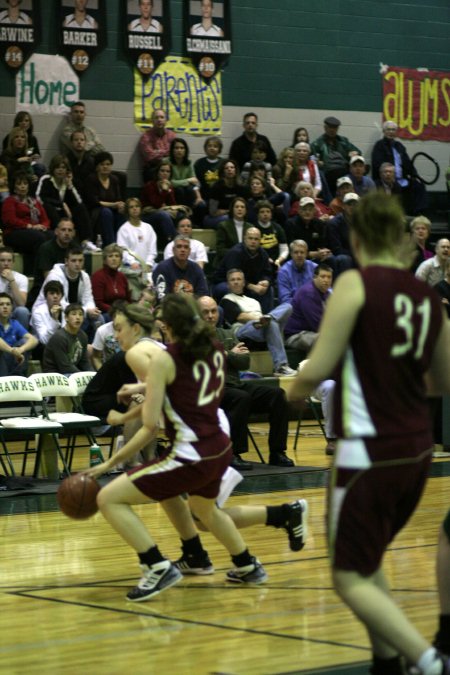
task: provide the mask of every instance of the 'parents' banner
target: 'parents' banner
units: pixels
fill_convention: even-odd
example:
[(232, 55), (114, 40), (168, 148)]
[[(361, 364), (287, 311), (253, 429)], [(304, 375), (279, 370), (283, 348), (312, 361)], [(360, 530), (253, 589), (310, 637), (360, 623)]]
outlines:
[(383, 75), (383, 116), (385, 120), (392, 120), (398, 124), (398, 137), (411, 140), (427, 140), (450, 141), (450, 73), (420, 69), (409, 69), (393, 67), (384, 67), (382, 71)]
[(157, 109), (163, 109), (167, 117), (167, 127), (179, 133), (187, 133), (195, 135), (221, 133), (222, 109), (221, 82), (220, 74), (206, 81), (201, 78), (189, 59), (178, 57), (168, 57), (148, 79), (143, 78), (139, 71), (135, 69), (134, 74), (135, 87), (134, 106), (135, 123), (140, 131), (147, 129), (151, 126), (150, 122), (153, 111)]
[(16, 76), (16, 112), (24, 110), (32, 114), (56, 114), (60, 115), (68, 112), (71, 106), (80, 99), (79, 84), (79, 79), (70, 66), (67, 60), (63, 56), (52, 55), (34, 54)]

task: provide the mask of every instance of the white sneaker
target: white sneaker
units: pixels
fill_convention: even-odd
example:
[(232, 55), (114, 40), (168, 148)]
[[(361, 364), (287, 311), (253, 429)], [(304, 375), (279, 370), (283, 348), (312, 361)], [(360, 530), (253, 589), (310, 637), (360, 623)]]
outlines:
[(82, 247), (84, 252), (100, 252), (101, 250), (100, 248), (96, 246), (93, 242), (89, 241), (85, 241)]
[(280, 365), (273, 374), (276, 377), (292, 377), (297, 375), (297, 371), (291, 368), (290, 367), (287, 363)]

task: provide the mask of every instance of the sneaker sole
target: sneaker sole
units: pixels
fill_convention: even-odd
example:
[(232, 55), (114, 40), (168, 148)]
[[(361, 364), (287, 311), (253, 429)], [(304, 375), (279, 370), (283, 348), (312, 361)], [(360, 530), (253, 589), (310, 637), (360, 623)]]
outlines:
[(249, 585), (258, 585), (263, 583), (267, 581), (268, 580), (268, 576), (269, 575), (265, 574), (261, 578), (257, 580), (249, 581), (242, 579), (238, 578), (226, 577), (226, 581), (233, 583)]
[(169, 581), (167, 583), (164, 587), (151, 593), (151, 594), (141, 597), (133, 599), (126, 596), (126, 600), (129, 602), (142, 602), (147, 601), (158, 595), (164, 591), (178, 583), (182, 580), (183, 576), (181, 572), (177, 569), (179, 576), (174, 577)]
[(183, 569), (177, 566), (177, 568), (182, 575), (185, 576), (191, 575), (204, 576), (213, 574), (215, 570), (213, 566), (205, 568), (197, 568)]

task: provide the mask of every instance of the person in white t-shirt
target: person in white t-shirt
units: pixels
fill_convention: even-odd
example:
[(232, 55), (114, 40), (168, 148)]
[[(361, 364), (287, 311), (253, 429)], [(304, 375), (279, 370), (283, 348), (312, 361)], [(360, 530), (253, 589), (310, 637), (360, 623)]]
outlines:
[(130, 198), (126, 201), (125, 208), (125, 213), (128, 219), (119, 229), (117, 233), (117, 244), (125, 249), (123, 253), (123, 262), (128, 265), (133, 269), (141, 269), (140, 259), (148, 268), (141, 271), (151, 273), (157, 253), (157, 239), (156, 234), (151, 225), (141, 220), (142, 205), (138, 198)]
[(12, 297), (13, 303), (13, 309), (12, 318), (21, 323), (28, 331), (30, 318), (30, 312), (26, 306), (28, 290), (28, 278), (24, 275), (12, 269), (14, 262), (14, 252), (12, 247), (0, 247), (0, 292), (6, 292)]
[[(182, 217), (177, 224), (177, 234), (187, 235), (190, 240), (190, 252), (189, 259), (194, 262), (195, 262), (203, 269), (208, 260), (207, 250), (204, 244), (200, 241), (192, 238), (192, 221), (187, 217)], [(164, 251), (164, 260), (173, 256), (173, 240), (167, 244), (167, 245)]]
[(129, 23), (128, 30), (134, 32), (161, 33), (163, 32), (163, 27), (161, 23), (152, 17), (153, 4), (153, 0), (139, 0), (139, 4), (140, 16)]

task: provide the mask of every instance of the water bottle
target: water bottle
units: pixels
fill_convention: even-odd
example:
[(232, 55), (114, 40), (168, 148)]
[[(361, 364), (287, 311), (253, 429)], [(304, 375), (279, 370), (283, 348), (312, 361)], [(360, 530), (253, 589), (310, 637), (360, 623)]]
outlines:
[(100, 232), (97, 236), (96, 241), (96, 246), (100, 249), (104, 248), (103, 247), (103, 244), (101, 235)]
[(100, 464), (104, 462), (104, 459), (102, 454), (101, 449), (97, 444), (93, 444), (90, 448), (90, 467), (92, 467)]

